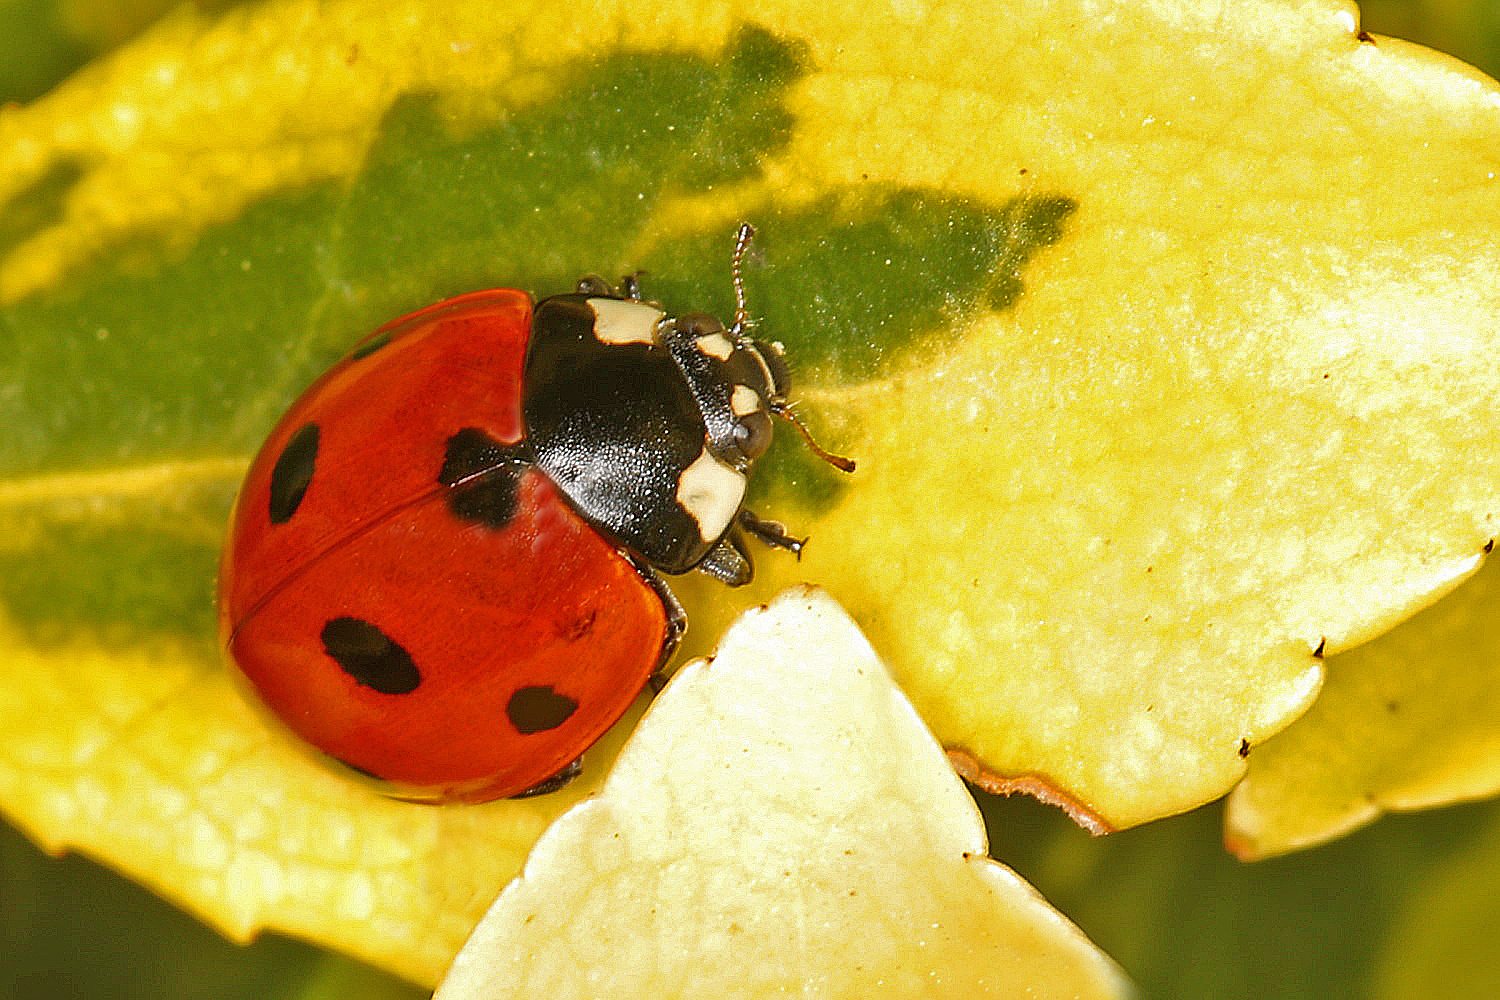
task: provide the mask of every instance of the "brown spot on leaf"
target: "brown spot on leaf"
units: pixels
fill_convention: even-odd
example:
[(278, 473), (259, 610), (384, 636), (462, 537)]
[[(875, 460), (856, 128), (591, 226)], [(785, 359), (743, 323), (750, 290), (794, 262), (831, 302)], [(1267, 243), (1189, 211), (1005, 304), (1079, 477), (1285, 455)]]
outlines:
[(989, 773), (968, 751), (952, 748), (945, 748), (950, 762), (958, 774), (967, 781), (992, 794), (1005, 795), (1024, 793), (1042, 802), (1062, 809), (1074, 822), (1096, 836), (1114, 832), (1114, 828), (1090, 806), (1061, 789), (1055, 782), (1043, 775), (1031, 774), (1004, 776)]

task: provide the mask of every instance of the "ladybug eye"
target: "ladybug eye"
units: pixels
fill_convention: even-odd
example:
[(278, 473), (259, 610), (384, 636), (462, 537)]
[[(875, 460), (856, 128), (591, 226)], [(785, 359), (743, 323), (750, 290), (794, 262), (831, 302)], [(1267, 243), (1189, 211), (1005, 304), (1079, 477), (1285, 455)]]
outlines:
[(752, 342), (753, 349), (758, 353), (771, 379), (770, 389), (773, 399), (784, 400), (790, 392), (790, 371), (779, 344), (774, 344), (756, 340)]
[(746, 459), (752, 461), (764, 454), (769, 447), (772, 437), (772, 424), (768, 415), (763, 411), (758, 411), (742, 417), (736, 421), (734, 428), (734, 436), (739, 449)]
[(772, 414), (784, 406), (789, 380), (786, 364), (777, 345), (734, 335), (718, 319), (706, 314), (691, 313), (678, 317), (675, 323), (675, 355), (709, 424), (710, 441), (717, 454), (741, 470), (763, 455), (769, 448), (772, 436)]

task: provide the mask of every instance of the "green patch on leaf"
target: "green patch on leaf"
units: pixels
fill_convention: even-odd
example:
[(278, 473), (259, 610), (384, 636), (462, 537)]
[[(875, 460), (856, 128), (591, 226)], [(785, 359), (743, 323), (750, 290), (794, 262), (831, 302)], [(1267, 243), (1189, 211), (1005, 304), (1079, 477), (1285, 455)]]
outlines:
[[(1077, 202), (1061, 195), (1023, 195), (996, 207), (932, 190), (875, 186), (844, 191), (792, 209), (770, 208), (753, 220), (763, 231), (748, 278), (750, 307), (758, 338), (783, 341), (799, 384), (849, 384), (878, 376), (913, 349), (935, 354), (964, 329), (952, 319), (976, 309), (1011, 309), (1023, 290), (1021, 270), (1034, 253), (1057, 242)], [(691, 289), (710, 287), (708, 309), (724, 316), (733, 312), (726, 260), (734, 236), (732, 224), (663, 249), (648, 280), (650, 296), (671, 302), (691, 299)], [(705, 266), (716, 273), (698, 274)]]
[[(735, 221), (716, 220), (699, 231), (656, 242), (647, 235), (665, 202), (750, 182), (792, 133), (787, 91), (808, 68), (801, 46), (748, 26), (733, 36), (719, 59), (661, 51), (619, 53), (573, 66), (548, 101), (480, 122), (454, 113), (438, 96), (407, 96), (387, 113), (361, 173), (346, 183), (321, 183), (263, 198), (232, 221), (208, 228), (183, 248), (144, 236), (103, 253), (64, 286), (33, 295), (0, 313), (0, 380), (14, 388), (0, 397), (0, 478), (13, 480), (87, 471), (108, 484), (114, 471), (207, 456), (245, 460), (296, 393), (372, 326), (438, 299), (478, 288), (509, 284), (549, 294), (570, 289), (582, 273), (643, 269), (646, 294), (676, 311), (734, 311), (728, 268)], [(872, 377), (931, 337), (965, 309), (1008, 307), (1020, 292), (1019, 269), (1034, 251), (1055, 241), (1074, 203), (1055, 196), (1017, 198), (997, 209), (935, 192), (871, 185), (760, 215), (764, 236), (747, 276), (759, 336), (784, 341), (800, 387)], [(23, 625), (41, 631), (90, 624), (210, 631), (214, 534), (127, 531), (112, 514), (103, 527), (64, 519), (32, 530), (33, 547), (7, 552), (5, 593)], [(830, 507), (849, 482), (782, 428), (783, 439), (757, 480), (814, 511)], [(55, 221), (79, 170), (63, 162), (8, 205), (0, 246), (12, 246)], [(216, 490), (194, 492), (182, 517), (196, 525), (222, 525), (234, 484), (227, 477)], [(825, 446), (838, 451), (853, 434), (808, 407), (804, 417)]]
[[(1054, 195), (1014, 197), (999, 208), (933, 191), (889, 189), (873, 194), (828, 197), (796, 213), (801, 224), (787, 226), (791, 238), (778, 248), (776, 266), (799, 277), (796, 283), (782, 282), (767, 304), (767, 324), (797, 323), (799, 328), (820, 331), (812, 340), (816, 353), (801, 358), (804, 365), (827, 365), (846, 382), (875, 376), (903, 353), (919, 346), (926, 353), (941, 351), (963, 327), (952, 320), (975, 309), (1004, 310), (1012, 307), (1022, 291), (1020, 269), (1033, 254), (1060, 239), (1063, 223), (1076, 207), (1074, 200)], [(809, 291), (798, 300), (788, 298), (786, 292), (804, 283)]]
[[(502, 282), (547, 294), (571, 289), (583, 272), (623, 270), (641, 265), (625, 255), (666, 197), (746, 180), (758, 172), (760, 160), (785, 143), (792, 122), (783, 105), (787, 88), (801, 72), (799, 50), (759, 29), (742, 29), (719, 62), (683, 54), (631, 52), (584, 64), (563, 75), (573, 77), (549, 102), (479, 127), (454, 129), (441, 102), (424, 96), (404, 99), (388, 114), (368, 163), (336, 214), (335, 269), (351, 281), (380, 275), (398, 280), (406, 305)], [(728, 249), (720, 249), (711, 260), (723, 268)], [(375, 324), (388, 316), (371, 312), (364, 320)]]
[(142, 242), (115, 250), (89, 274), (58, 290), (34, 296), (0, 312), (0, 380), (15, 388), (0, 397), (0, 423), (14, 431), (0, 440), (0, 475), (7, 477), (117, 466), (248, 447), (267, 427), (235, 428), (241, 412), (272, 389), (276, 409), (289, 399), (277, 386), (306, 380), (316, 366), (301, 365), (289, 378), (283, 371), (313, 329), (319, 298), (330, 293), (329, 276), (318, 270), (318, 250), (333, 201), (327, 186), (263, 201), (232, 223), (218, 227), (185, 251), (176, 253)]
[(109, 497), (67, 499), (6, 507), (0, 519), (0, 533), (25, 543), (0, 550), (0, 597), (12, 622), (38, 645), (60, 644), (92, 628), (117, 640), (170, 633), (190, 638), (214, 635), (214, 585), (222, 527), (231, 492), (228, 482), (195, 489), (170, 476), (162, 478), (157, 493), (122, 499)]

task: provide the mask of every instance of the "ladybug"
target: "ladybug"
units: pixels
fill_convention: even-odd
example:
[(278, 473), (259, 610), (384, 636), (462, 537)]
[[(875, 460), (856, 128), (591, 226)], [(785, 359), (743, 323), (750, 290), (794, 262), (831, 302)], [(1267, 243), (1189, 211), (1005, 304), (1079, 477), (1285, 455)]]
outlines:
[(741, 265), (753, 228), (740, 228), (732, 264), (737, 313), (731, 325), (697, 312), (670, 319), (628, 276), (618, 290), (596, 276), (582, 279), (575, 292), (539, 300), (513, 288), (478, 291), (435, 304), (377, 329), (309, 387), (278, 423), (253, 461), (235, 504), (218, 580), (220, 631), (228, 652), (265, 705), (304, 741), (400, 798), (438, 802), (477, 802), (554, 790), (577, 773), (580, 756), (618, 719), (670, 656), (685, 628), (685, 615), (662, 577), (696, 570), (738, 587), (753, 577), (745, 536), (800, 554), (803, 541), (743, 508), (748, 473), (771, 443), (773, 415), (791, 419), (817, 454), (849, 472), (854, 464), (818, 448), (788, 410), (789, 373), (779, 347), (748, 337)]

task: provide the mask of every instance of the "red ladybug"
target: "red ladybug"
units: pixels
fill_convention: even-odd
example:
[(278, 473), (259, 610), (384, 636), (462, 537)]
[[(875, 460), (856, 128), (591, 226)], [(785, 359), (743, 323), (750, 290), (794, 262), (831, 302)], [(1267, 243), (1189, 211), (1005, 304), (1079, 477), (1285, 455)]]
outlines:
[[(578, 759), (621, 715), (676, 646), (686, 619), (660, 575), (699, 570), (736, 587), (753, 576), (743, 534), (798, 552), (802, 543), (742, 508), (748, 471), (771, 443), (771, 415), (787, 416), (788, 372), (778, 348), (746, 336), (740, 263), (753, 229), (743, 226), (733, 259), (737, 310), (732, 326), (700, 313), (673, 319), (642, 299), (632, 277), (617, 291), (598, 278), (584, 278), (576, 292), (537, 301), (512, 288), (475, 292), (440, 303), (381, 327), (314, 383), (282, 418), (251, 465), (234, 510), (220, 573), (220, 625), (229, 652), (269, 708), (308, 743), (406, 799), (473, 802), (552, 790), (576, 774)], [(812, 447), (843, 469), (853, 466)]]

